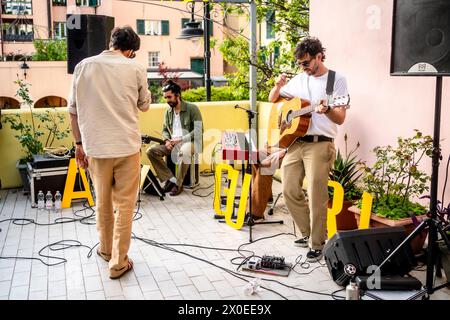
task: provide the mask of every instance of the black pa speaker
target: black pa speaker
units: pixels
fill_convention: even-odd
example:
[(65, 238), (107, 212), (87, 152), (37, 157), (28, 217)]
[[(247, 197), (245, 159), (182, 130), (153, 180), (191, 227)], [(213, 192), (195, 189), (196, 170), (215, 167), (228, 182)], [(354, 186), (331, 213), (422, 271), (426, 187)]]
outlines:
[(391, 60), (391, 75), (413, 76), (422, 75), (436, 76), (437, 75), (450, 75), (450, 0), (395, 0), (394, 5)]
[(82, 60), (88, 57), (96, 55), (109, 48), (109, 45), (111, 32), (114, 27), (114, 17), (99, 15), (94, 15), (82, 14), (80, 15), (67, 15), (67, 20), (66, 24), (67, 28), (67, 45), (68, 73), (72, 74), (77, 64)]
[[(324, 248), (324, 255), (326, 263), (332, 278), (338, 285), (345, 286), (353, 276), (367, 275), (371, 275), (375, 270), (388, 256), (406, 237), (405, 229), (402, 227), (391, 227), (387, 228), (374, 228), (358, 230), (342, 231), (335, 234), (326, 244)], [(410, 244), (406, 243), (396, 254), (381, 270), (381, 275), (398, 275), (402, 276), (406, 274), (417, 264), (413, 253)], [(367, 269), (372, 266), (372, 270)]]

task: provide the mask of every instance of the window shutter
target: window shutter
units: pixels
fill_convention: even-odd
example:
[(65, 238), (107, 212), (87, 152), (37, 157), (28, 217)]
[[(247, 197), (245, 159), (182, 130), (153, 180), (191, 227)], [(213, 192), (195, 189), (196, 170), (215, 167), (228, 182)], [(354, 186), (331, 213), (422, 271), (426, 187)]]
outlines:
[(276, 46), (274, 49), (274, 61), (275, 61), (279, 58), (280, 54), (280, 47)]
[(186, 27), (186, 24), (191, 20), (187, 18), (182, 18), (181, 21), (181, 27), (182, 29)]
[(88, 3), (90, 7), (98, 7), (98, 0), (89, 0), (89, 1)]
[(139, 20), (138, 18), (137, 23), (137, 33), (140, 35), (144, 35), (145, 33), (145, 21), (143, 20)]
[(169, 35), (169, 21), (167, 20), (162, 20), (161, 23), (161, 31), (162, 29), (161, 35)]

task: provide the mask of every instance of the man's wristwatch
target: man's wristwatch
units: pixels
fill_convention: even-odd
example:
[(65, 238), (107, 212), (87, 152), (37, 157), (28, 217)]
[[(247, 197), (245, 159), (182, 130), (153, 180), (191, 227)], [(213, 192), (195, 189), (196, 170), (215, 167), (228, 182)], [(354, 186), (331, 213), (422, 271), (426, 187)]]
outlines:
[(328, 105), (327, 108), (325, 112), (325, 114), (328, 114), (331, 110), (331, 109)]
[(78, 145), (82, 145), (82, 142), (80, 141), (76, 141), (75, 144)]

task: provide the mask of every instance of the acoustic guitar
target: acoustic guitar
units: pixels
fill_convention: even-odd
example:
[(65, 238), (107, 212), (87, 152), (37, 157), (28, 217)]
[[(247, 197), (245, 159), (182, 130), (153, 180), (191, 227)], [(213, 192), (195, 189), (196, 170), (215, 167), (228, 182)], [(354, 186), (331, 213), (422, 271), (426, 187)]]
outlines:
[[(283, 148), (288, 148), (296, 139), (305, 135), (311, 123), (311, 115), (314, 111), (317, 105), (312, 105), (309, 101), (298, 98), (294, 98), (288, 101), (284, 99), (282, 99), (276, 102), (272, 107), (269, 120), (268, 133), (268, 146)], [(342, 107), (346, 106), (348, 108), (350, 101), (350, 97), (348, 95), (342, 96), (334, 97), (328, 105), (329, 108)]]

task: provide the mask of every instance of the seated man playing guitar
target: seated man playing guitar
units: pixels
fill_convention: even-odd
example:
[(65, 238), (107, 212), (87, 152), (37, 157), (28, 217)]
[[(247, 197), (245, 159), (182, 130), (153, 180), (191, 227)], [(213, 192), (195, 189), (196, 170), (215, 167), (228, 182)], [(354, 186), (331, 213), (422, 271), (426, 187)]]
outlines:
[[(325, 55), (325, 50), (319, 40), (315, 38), (307, 38), (297, 45), (295, 52), (295, 58), (303, 71), (288, 82), (285, 74), (281, 75), (269, 95), (269, 101), (275, 102), (281, 97), (293, 99), (287, 103), (293, 103), (297, 100), (299, 105), (297, 110), (292, 109), (284, 114), (283, 106), (273, 105), (281, 110), (278, 123), (280, 134), (279, 146), (288, 150), (283, 160), (282, 171), (283, 195), (289, 211), (302, 234), (302, 238), (295, 241), (298, 246), (311, 248), (306, 257), (310, 261), (318, 261), (322, 256), (322, 250), (326, 240), (326, 229), (328, 194), (327, 188), (329, 172), (334, 161), (335, 155), (334, 139), (337, 133), (337, 126), (344, 122), (346, 114), (346, 108), (349, 103), (346, 80), (343, 76), (330, 70), (324, 65)], [(308, 182), (308, 205), (301, 184), (305, 176)], [(335, 103), (339, 96), (345, 96), (339, 103)]]

